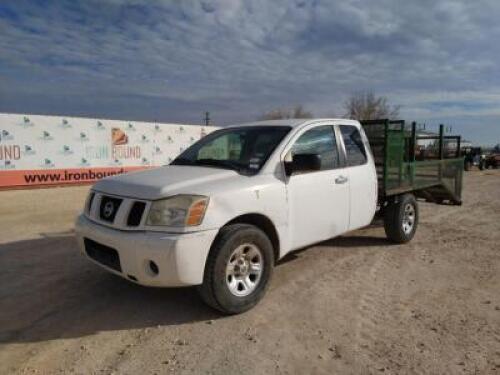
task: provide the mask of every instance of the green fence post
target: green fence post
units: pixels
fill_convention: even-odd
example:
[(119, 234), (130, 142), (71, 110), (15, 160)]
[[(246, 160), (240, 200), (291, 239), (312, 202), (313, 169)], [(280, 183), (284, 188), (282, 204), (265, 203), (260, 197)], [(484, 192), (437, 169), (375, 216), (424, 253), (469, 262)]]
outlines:
[(439, 158), (440, 160), (444, 159), (444, 125), (442, 124), (440, 124), (439, 129)]
[(442, 183), (442, 168), (444, 156), (444, 125), (440, 123), (439, 130), (439, 159), (438, 178), (440, 183)]
[[(459, 167), (456, 172), (455, 175), (455, 194), (457, 197), (461, 197), (461, 185), (463, 169), (464, 169), (462, 165), (464, 163), (460, 163)], [(457, 143), (456, 158), (460, 158), (461, 156), (461, 136), (457, 136)]]
[(405, 127), (405, 123), (404, 119), (401, 123), (400, 136), (400, 156), (398, 160), (399, 164), (398, 173), (399, 173), (398, 180), (399, 187), (402, 187), (404, 168), (404, 161), (405, 133), (404, 135)]
[(385, 120), (384, 123), (384, 159), (383, 176), (384, 194), (387, 193), (388, 187), (388, 167), (389, 169), (388, 162), (388, 148), (389, 144), (388, 140), (389, 128), (389, 120)]
[(410, 151), (409, 157), (410, 167), (410, 182), (412, 187), (414, 186), (415, 176), (415, 172), (416, 150), (417, 145), (416, 134), (416, 126), (417, 126), (416, 122), (412, 122), (411, 130)]

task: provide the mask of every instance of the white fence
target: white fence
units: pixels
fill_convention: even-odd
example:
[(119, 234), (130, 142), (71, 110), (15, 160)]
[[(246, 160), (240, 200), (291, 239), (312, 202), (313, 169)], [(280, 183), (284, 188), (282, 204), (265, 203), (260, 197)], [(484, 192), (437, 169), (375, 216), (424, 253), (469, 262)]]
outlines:
[(22, 186), (55, 185), (89, 182), (110, 175), (167, 164), (187, 147), (216, 128), (197, 125), (171, 124), (69, 117), (14, 114), (0, 114), (0, 188)]

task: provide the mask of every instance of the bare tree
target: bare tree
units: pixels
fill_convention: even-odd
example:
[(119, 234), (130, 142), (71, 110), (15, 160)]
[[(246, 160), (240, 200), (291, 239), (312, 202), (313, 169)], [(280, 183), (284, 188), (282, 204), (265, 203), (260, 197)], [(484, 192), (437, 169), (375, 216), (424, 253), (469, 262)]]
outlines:
[(302, 105), (298, 105), (294, 107), (293, 112), (293, 118), (300, 119), (307, 119), (312, 118), (314, 117), (312, 112), (310, 111), (305, 110)]
[(271, 110), (263, 114), (259, 119), (264, 120), (290, 119), (291, 118), (314, 118), (313, 113), (304, 109), (303, 105), (297, 105), (294, 107), (289, 109), (285, 108), (279, 108)]
[(377, 97), (374, 93), (370, 91), (359, 92), (350, 96), (344, 104), (345, 112), (346, 110), (345, 117), (358, 120), (389, 119), (396, 119), (399, 115), (400, 106), (392, 106), (388, 104), (388, 99), (384, 96)]

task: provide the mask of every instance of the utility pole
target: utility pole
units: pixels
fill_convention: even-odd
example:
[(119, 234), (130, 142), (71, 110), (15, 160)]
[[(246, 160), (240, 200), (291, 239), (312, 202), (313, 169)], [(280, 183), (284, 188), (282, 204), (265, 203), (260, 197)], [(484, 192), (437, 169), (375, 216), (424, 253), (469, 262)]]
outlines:
[(207, 110), (207, 112), (205, 112), (205, 126), (209, 126), (210, 122), (210, 114)]

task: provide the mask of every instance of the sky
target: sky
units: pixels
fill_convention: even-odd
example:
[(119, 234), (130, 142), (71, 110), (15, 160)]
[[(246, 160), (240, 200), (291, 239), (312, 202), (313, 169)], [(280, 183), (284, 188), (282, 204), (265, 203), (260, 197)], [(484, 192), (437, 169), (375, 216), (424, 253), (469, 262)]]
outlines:
[(271, 109), (302, 104), (317, 117), (343, 116), (346, 98), (356, 92), (370, 91), (387, 97), (391, 104), (400, 106), (401, 119), (426, 123), (429, 130), (441, 122), (451, 126), (453, 131), (478, 144), (491, 145), (500, 142), (500, 0), (421, 0), (417, 1), (385, 0), (288, 0), (156, 1), (152, 0), (42, 1), (2, 0), (0, 4), (0, 112), (46, 114), (165, 122), (202, 123), (205, 111), (210, 111), (212, 122), (216, 125), (252, 121)]

